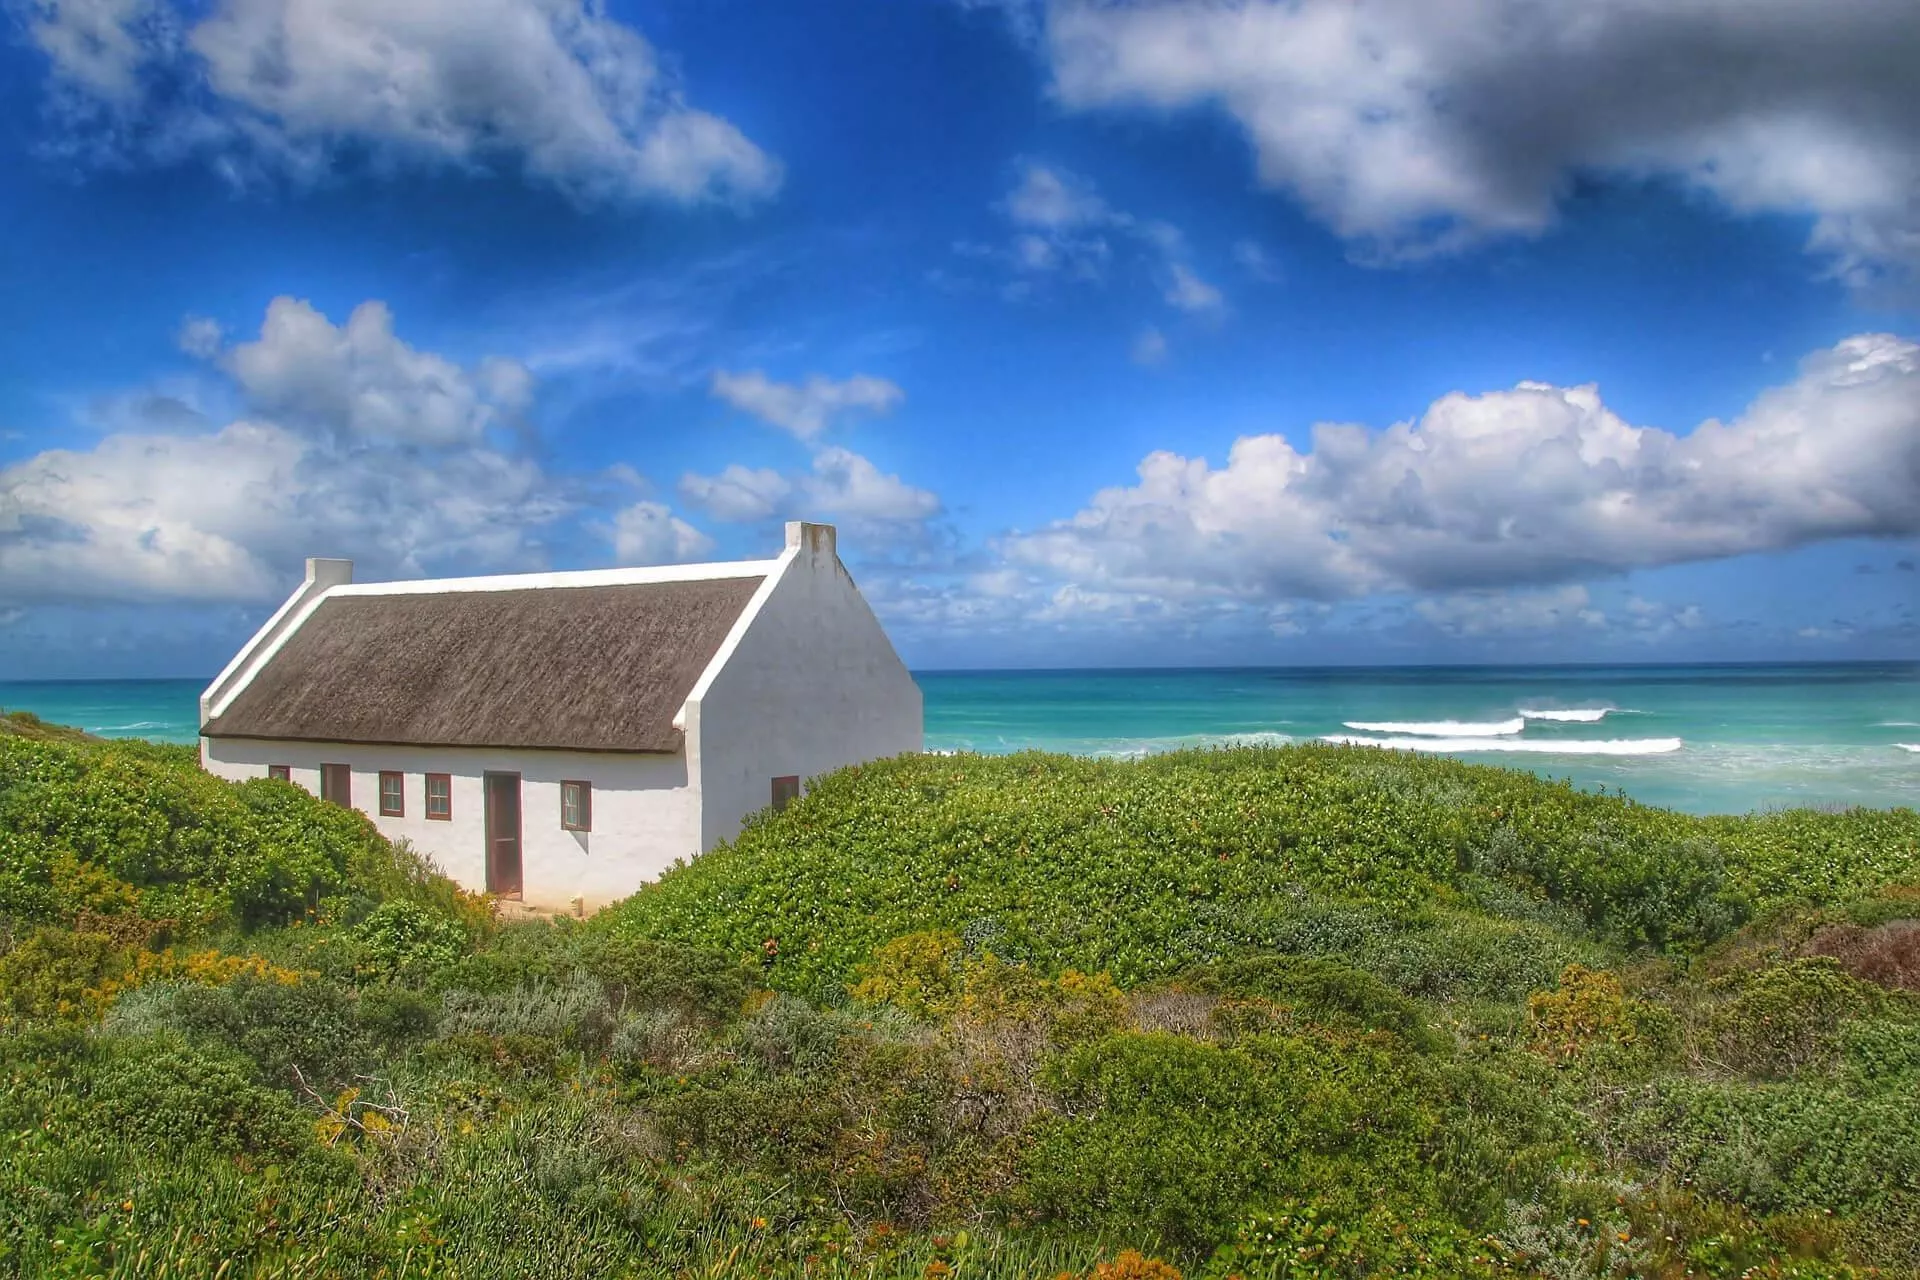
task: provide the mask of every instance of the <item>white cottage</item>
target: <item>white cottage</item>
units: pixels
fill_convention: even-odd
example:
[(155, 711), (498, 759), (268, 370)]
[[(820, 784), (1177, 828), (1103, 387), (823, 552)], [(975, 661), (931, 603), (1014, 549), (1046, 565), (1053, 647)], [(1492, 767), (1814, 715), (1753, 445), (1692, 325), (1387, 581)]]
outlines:
[(367, 814), (385, 835), (410, 839), (461, 885), (555, 910), (591, 909), (627, 895), (671, 865), (736, 835), (747, 815), (798, 796), (804, 779), (847, 765), (922, 748), (922, 696), (838, 557), (832, 526), (792, 522), (777, 560), (354, 585), (349, 560), (309, 559), (306, 580), (201, 696), (201, 761), (210, 772), (233, 780), (277, 775)]

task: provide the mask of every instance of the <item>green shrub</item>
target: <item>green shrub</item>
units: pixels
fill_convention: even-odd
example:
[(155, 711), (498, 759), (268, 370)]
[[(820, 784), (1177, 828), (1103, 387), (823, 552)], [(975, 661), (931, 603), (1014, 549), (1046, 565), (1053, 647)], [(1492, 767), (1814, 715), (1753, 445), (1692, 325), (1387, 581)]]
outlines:
[(740, 964), (722, 952), (698, 949), (654, 939), (621, 936), (603, 931), (581, 932), (576, 944), (581, 965), (605, 986), (615, 1003), (625, 1009), (669, 1009), (720, 1024), (738, 1018), (744, 1003), (760, 986), (758, 968)]
[(1420, 1049), (1438, 1049), (1443, 1043), (1428, 1025), (1421, 1007), (1368, 972), (1332, 960), (1316, 957), (1263, 956), (1246, 958), (1188, 971), (1179, 978), (1180, 984), (1197, 991), (1264, 998), (1286, 1005), (1303, 1020), (1338, 1029), (1392, 1032)]
[(403, 986), (387, 984), (370, 984), (358, 991), (358, 1021), (373, 1044), (388, 1053), (394, 1053), (433, 1034), (439, 1024), (441, 1009), (439, 1002), (416, 990)]
[(1909, 1092), (1897, 1087), (1863, 1088), (1860, 1079), (1815, 1079), (1763, 1086), (1682, 1078), (1663, 1080), (1630, 1094), (1615, 1106), (1605, 1125), (1611, 1147), (1675, 1184), (1693, 1187), (1706, 1196), (1736, 1202), (1757, 1215), (1805, 1211), (1863, 1218), (1902, 1198), (1920, 1199), (1920, 1115)]
[(408, 900), (393, 900), (379, 905), (353, 931), (352, 938), (360, 945), (360, 972), (365, 976), (385, 981), (424, 981), (454, 966), (466, 952), (470, 941), (461, 923)]
[(288, 1094), (256, 1084), (252, 1062), (228, 1049), (193, 1045), (177, 1035), (163, 1034), (116, 1041), (85, 1082), (89, 1124), (99, 1131), (169, 1149), (202, 1146), (216, 1150), (286, 1157), (304, 1143), (306, 1126)]
[(1737, 1071), (1761, 1077), (1781, 1077), (1831, 1064), (1839, 1054), (1841, 1030), (1848, 1021), (1878, 1012), (1885, 998), (1873, 987), (1849, 976), (1830, 958), (1816, 956), (1776, 965), (1757, 974), (1739, 974), (1716, 981), (1712, 988), (1724, 997), (1705, 1022), (1704, 1037), (1713, 1060)]
[(1486, 1277), (1508, 1273), (1489, 1241), (1452, 1222), (1415, 1213), (1411, 1220), (1380, 1204), (1352, 1212), (1331, 1208), (1318, 1200), (1289, 1204), (1242, 1219), (1234, 1229), (1232, 1243), (1220, 1247), (1200, 1274), (1201, 1280), (1366, 1280), (1373, 1277), (1410, 1277), (1425, 1280), (1449, 1280), (1454, 1277)]
[(1048, 1074), (1064, 1114), (1037, 1120), (1027, 1161), (1026, 1205), (1042, 1219), (1089, 1230), (1145, 1230), (1185, 1251), (1204, 1251), (1230, 1242), (1231, 1224), (1291, 1198), (1307, 1198), (1338, 1187), (1349, 1210), (1377, 1202), (1410, 1212), (1438, 1211), (1449, 1198), (1462, 1205), (1474, 1203), (1503, 1178), (1511, 1150), (1498, 1153), (1497, 1161), (1437, 1142), (1448, 1106), (1446, 1085), (1420, 1067), (1420, 1058), (1382, 1043), (1255, 1034), (1218, 1046), (1163, 1034), (1128, 1034), (1083, 1046), (1061, 1057)]
[(322, 982), (286, 983), (244, 975), (223, 986), (186, 984), (174, 989), (168, 1023), (197, 1042), (220, 1045), (238, 1052), (253, 1064), (259, 1081), (285, 1089), (292, 1089), (299, 1079), (320, 1090), (346, 1084), (371, 1056), (371, 1047), (356, 1018), (356, 1003), (350, 992)]

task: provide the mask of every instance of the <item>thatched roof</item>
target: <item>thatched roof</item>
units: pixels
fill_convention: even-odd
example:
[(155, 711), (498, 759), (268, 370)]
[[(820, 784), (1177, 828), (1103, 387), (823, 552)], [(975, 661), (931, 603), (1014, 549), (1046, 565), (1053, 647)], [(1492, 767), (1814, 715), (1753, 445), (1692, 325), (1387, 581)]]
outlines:
[(334, 595), (325, 598), (231, 704), (201, 728), (205, 736), (360, 743), (644, 752), (678, 752), (683, 735), (671, 722), (763, 579), (750, 576), (630, 584)]

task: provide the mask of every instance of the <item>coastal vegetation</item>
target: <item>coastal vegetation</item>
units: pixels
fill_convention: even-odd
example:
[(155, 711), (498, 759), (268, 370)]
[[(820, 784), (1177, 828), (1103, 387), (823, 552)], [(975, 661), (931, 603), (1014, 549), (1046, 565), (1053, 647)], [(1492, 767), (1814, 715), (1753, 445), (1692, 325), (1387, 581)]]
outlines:
[(1698, 819), (1495, 769), (1344, 747), (1247, 748), (1113, 762), (1042, 755), (901, 757), (819, 778), (800, 800), (594, 919), (506, 922), (363, 819), (277, 780), (227, 784), (199, 771), (192, 749), (0, 732), (0, 1273), (82, 1277), (720, 1276), (1351, 1277), (1902, 1276), (1920, 1274), (1920, 814), (1905, 809)]

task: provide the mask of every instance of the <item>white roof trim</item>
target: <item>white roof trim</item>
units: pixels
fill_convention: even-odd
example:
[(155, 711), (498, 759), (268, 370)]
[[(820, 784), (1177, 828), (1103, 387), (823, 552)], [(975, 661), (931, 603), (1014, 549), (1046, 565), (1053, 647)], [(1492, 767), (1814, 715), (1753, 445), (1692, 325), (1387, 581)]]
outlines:
[(769, 562), (765, 578), (740, 614), (671, 722), (674, 727), (685, 732), (688, 707), (701, 701), (719, 673), (729, 661), (745, 635), (786, 572), (801, 553), (801, 547), (790, 547), (775, 561)]
[(773, 574), (780, 562), (776, 560), (764, 560), (502, 575), (345, 584), (326, 589), (325, 597), (376, 595), (420, 594), (630, 585), (741, 578)]

